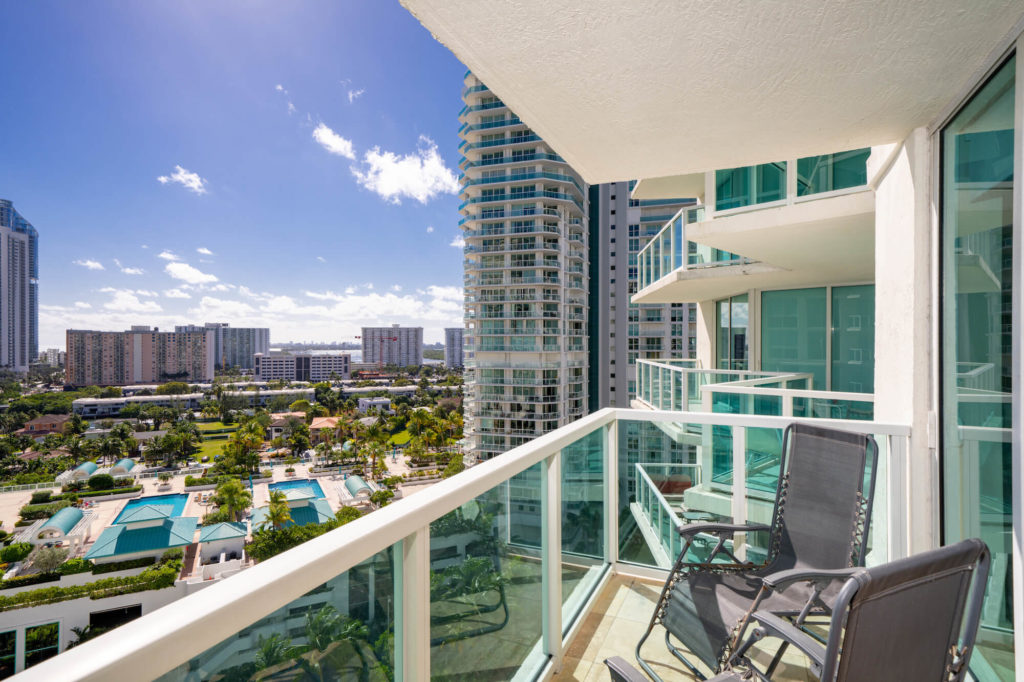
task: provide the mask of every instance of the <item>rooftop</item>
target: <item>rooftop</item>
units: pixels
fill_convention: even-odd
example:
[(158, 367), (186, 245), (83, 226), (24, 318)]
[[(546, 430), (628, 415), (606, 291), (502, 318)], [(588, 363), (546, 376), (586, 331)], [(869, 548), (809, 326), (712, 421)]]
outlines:
[(107, 527), (85, 555), (85, 559), (98, 559), (145, 552), (150, 552), (188, 545), (193, 542), (198, 519), (190, 517), (182, 517), (171, 519), (166, 519), (158, 525), (141, 528), (133, 528), (120, 524)]
[(241, 537), (246, 537), (248, 530), (246, 523), (236, 522), (221, 522), (209, 526), (205, 525), (200, 528), (200, 541), (202, 543)]

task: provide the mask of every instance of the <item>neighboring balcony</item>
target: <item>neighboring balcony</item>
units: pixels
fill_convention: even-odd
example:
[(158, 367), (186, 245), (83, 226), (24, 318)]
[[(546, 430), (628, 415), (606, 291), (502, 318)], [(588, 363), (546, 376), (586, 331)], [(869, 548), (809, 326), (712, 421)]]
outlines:
[(710, 190), (703, 206), (685, 208), (671, 218), (638, 255), (639, 292), (632, 297), (634, 303), (668, 303), (699, 302), (733, 295), (756, 288), (793, 287), (831, 281), (874, 281), (874, 193), (868, 183), (867, 159), (871, 150), (864, 149), (783, 162), (709, 172), (706, 183)]
[[(777, 473), (782, 433), (791, 418), (741, 414), (688, 413), (607, 408), (539, 437), (475, 467), (261, 563), (36, 666), (30, 671), (38, 679), (134, 679), (141, 675), (162, 680), (333, 678), (424, 680), (432, 678), (536, 680), (595, 661), (605, 643), (628, 655), (649, 617), (666, 563), (680, 551), (675, 527), (696, 520), (764, 521), (766, 501), (774, 497), (771, 460)], [(888, 492), (905, 488), (910, 427), (865, 421), (813, 420), (817, 423), (875, 435), (881, 448), (881, 461), (870, 534), (869, 565), (907, 555), (905, 500)], [(752, 534), (732, 548), (741, 557), (763, 556), (764, 549)], [(665, 430), (684, 435), (670, 444)]]

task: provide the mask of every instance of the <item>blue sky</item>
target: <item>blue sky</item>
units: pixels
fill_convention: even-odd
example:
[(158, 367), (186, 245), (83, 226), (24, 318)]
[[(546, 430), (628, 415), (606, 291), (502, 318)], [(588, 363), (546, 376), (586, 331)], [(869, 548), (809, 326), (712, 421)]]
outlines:
[(361, 324), (422, 324), (427, 342), (442, 340), (444, 326), (462, 326), (462, 250), (451, 246), (457, 238), (457, 120), (464, 67), (397, 3), (389, 0), (269, 2), (184, 0), (136, 2), (25, 2), (3, 1), (4, 40), (0, 42), (0, 198), (7, 198), (40, 231), (40, 346), (63, 347), (65, 328), (123, 329), (132, 324), (170, 325), (213, 321), (270, 326), (273, 340), (353, 340)]

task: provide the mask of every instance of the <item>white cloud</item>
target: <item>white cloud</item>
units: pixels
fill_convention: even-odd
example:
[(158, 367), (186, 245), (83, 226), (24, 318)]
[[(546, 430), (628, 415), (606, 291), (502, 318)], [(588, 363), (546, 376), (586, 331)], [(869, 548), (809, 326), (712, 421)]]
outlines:
[(135, 293), (140, 296), (151, 297), (158, 297), (159, 295), (157, 292), (149, 290), (144, 290), (140, 289), (135, 291)]
[(357, 99), (365, 93), (365, 89), (358, 89), (354, 90), (350, 89), (347, 91), (348, 99), (350, 104), (354, 102), (356, 98)]
[(325, 258), (321, 256), (317, 256), (316, 259), (318, 261), (322, 263), (326, 263), (327, 262)]
[(81, 259), (73, 261), (74, 265), (75, 264), (86, 268), (90, 270), (105, 270), (104, 266), (99, 262), (94, 260), (88, 259)]
[(184, 291), (180, 288), (173, 288), (164, 291), (164, 296), (168, 298), (183, 299), (190, 299), (191, 295)]
[(290, 114), (296, 113), (297, 109), (291, 101), (288, 101), (287, 106), (289, 115)]
[(123, 274), (132, 275), (140, 275), (144, 274), (144, 270), (140, 268), (136, 267), (129, 267), (123, 266), (121, 262), (117, 259), (113, 259), (115, 264)]
[(391, 287), (391, 290), (395, 292), (399, 292), (403, 289), (402, 288), (401, 286), (396, 284)]
[(189, 314), (197, 318), (212, 319), (232, 319), (251, 320), (253, 315), (257, 314), (256, 308), (242, 301), (223, 299), (208, 296), (204, 296), (196, 307), (189, 310)]
[(361, 186), (374, 192), (391, 203), (400, 204), (403, 197), (413, 198), (423, 204), (441, 194), (456, 194), (459, 190), (456, 174), (446, 166), (438, 151), (437, 145), (428, 137), (420, 136), (418, 149), (414, 152), (403, 156), (375, 147), (364, 154), (362, 168), (354, 166), (350, 169)]
[(80, 309), (91, 309), (92, 305), (89, 303), (81, 301), (77, 301), (74, 303), (74, 307)]
[(175, 165), (175, 171), (169, 176), (160, 176), (156, 179), (162, 184), (166, 184), (170, 182), (176, 183), (197, 194), (203, 194), (207, 193), (206, 185), (207, 181), (199, 176), (198, 174), (187, 170), (179, 165)]
[(134, 293), (129, 290), (121, 290), (114, 293), (110, 301), (103, 304), (104, 309), (120, 312), (161, 312), (162, 308), (155, 301), (143, 301)]
[(466, 244), (463, 234), (459, 234), (450, 242), (450, 246), (458, 248), (464, 248)]
[(217, 282), (218, 278), (212, 274), (204, 273), (190, 265), (180, 262), (170, 262), (165, 267), (165, 272), (173, 278), (192, 284), (205, 284)]
[(214, 255), (212, 251), (205, 247), (200, 247), (196, 249), (197, 253), (210, 256)]
[(279, 92), (285, 92), (285, 91), (284, 87), (280, 84), (276, 84), (278, 85), (275, 85), (275, 90)]
[(158, 254), (158, 258), (170, 261), (179, 261), (180, 257), (173, 253), (167, 250), (165, 250)]
[(352, 142), (339, 135), (323, 123), (320, 123), (312, 133), (314, 140), (330, 153), (350, 159), (355, 161), (355, 155)]
[(433, 233), (435, 230), (433, 226), (428, 226), (426, 229), (426, 231), (429, 235), (429, 233)]

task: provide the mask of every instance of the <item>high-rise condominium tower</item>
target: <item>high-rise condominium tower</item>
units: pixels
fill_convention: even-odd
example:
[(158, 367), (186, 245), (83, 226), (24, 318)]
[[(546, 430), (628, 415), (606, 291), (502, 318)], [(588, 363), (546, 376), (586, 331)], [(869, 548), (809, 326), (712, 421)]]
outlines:
[(202, 326), (196, 325), (175, 326), (175, 332), (214, 331), (214, 342), (215, 364), (217, 368), (224, 368), (238, 367), (242, 369), (254, 369), (254, 357), (256, 353), (268, 354), (270, 349), (270, 328), (252, 328), (230, 327), (228, 323), (206, 323)]
[(587, 408), (587, 187), (583, 180), (480, 81), (467, 72), (463, 94), (465, 105), (460, 114), (462, 204), (460, 209), (465, 240), (466, 352), (466, 430), (472, 453), (486, 459), (583, 416)]
[(401, 366), (418, 366), (423, 364), (423, 327), (405, 327), (395, 324), (389, 327), (363, 327), (361, 332), (362, 346), (362, 362)]
[(464, 328), (445, 328), (445, 365), (450, 368), (460, 368), (464, 366)]
[(625, 181), (590, 186), (589, 197), (591, 286), (590, 411), (610, 406), (628, 407), (636, 394), (636, 359), (676, 359), (696, 357), (696, 306), (687, 303), (635, 304), (629, 301), (638, 288), (638, 253), (680, 209), (694, 203), (693, 199), (636, 200), (629, 197), (634, 183)]
[(34, 227), (17, 212), (10, 201), (0, 199), (0, 284), (3, 294), (0, 298), (0, 366), (18, 372), (27, 372), (29, 364), (35, 361), (38, 355), (38, 234)]

